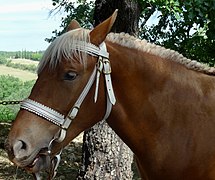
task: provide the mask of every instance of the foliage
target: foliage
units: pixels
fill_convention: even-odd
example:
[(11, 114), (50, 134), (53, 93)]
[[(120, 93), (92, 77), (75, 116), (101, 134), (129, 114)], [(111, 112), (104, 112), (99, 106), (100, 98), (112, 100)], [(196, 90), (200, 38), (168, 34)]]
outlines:
[[(151, 42), (165, 46), (166, 48), (170, 48), (178, 51), (189, 58), (198, 60), (214, 66), (215, 60), (215, 54), (214, 56), (215, 48), (215, 1), (207, 0), (190, 0), (186, 1), (178, 0), (138, 0), (138, 2), (142, 8), (142, 15), (140, 19), (140, 28), (139, 36)], [(90, 23), (92, 25), (93, 13), (95, 5), (93, 1), (79, 0), (72, 2), (65, 0), (52, 0), (54, 8), (52, 12), (56, 12), (62, 11), (66, 12), (66, 16), (62, 18), (62, 24), (59, 26), (64, 29), (61, 31), (53, 30), (54, 36), (46, 40), (50, 42), (57, 36), (63, 33), (68, 23), (72, 19), (78, 19), (81, 25), (88, 28)], [(156, 17), (157, 24), (150, 24), (150, 18), (154, 17), (156, 13), (160, 15)]]
[[(0, 85), (1, 83), (0, 90), (0, 101), (11, 100), (15, 101), (17, 100), (21, 100), (27, 97), (29, 94), (32, 87), (35, 82), (36, 81), (31, 81), (23, 82), (19, 79), (11, 76), (0, 76)], [(17, 105), (10, 105), (4, 106), (6, 105), (0, 105), (0, 121), (7, 122), (5, 121), (10, 121), (14, 119), (19, 109), (19, 106)]]
[(66, 17), (62, 17), (62, 22), (60, 26), (60, 27), (64, 29), (60, 31), (54, 30), (52, 33), (55, 35), (50, 38), (46, 38), (46, 41), (50, 42), (52, 41), (58, 36), (65, 32), (67, 26), (72, 19), (76, 19), (79, 21), (80, 25), (86, 28), (91, 28), (93, 20), (93, 13), (94, 5), (94, 1), (80, 0), (73, 1), (59, 0), (52, 0), (54, 8), (51, 12), (53, 15), (53, 13), (57, 13), (61, 11), (64, 11), (66, 15), (64, 16)]
[[(178, 51), (187, 57), (201, 61), (209, 64), (214, 66), (215, 60), (215, 26), (211, 24), (215, 24), (215, 1), (207, 0), (204, 1), (200, 0), (185, 1), (177, 0), (164, 1), (156, 0), (148, 0), (147, 3), (143, 4), (143, 8), (141, 29), (142, 30), (141, 37), (146, 39), (150, 41)], [(148, 26), (144, 18), (151, 14), (156, 13), (154, 12), (159, 12), (158, 20), (159, 20), (157, 25)]]
[(5, 57), (0, 55), (0, 64), (6, 64), (7, 62), (6, 58)]
[[(32, 87), (34, 83), (34, 81), (30, 81), (24, 82), (19, 79), (12, 76), (6, 76), (2, 75), (1, 77), (0, 75), (0, 101), (4, 101), (7, 100), (11, 101), (21, 100), (28, 96)], [(0, 51), (0, 64), (6, 65), (6, 66), (29, 71), (34, 72), (36, 71), (36, 65), (32, 64), (31, 65), (27, 64), (24, 64), (12, 63), (11, 60), (7, 60), (8, 58), (13, 57), (18, 53), (16, 52), (12, 52)], [(19, 105), (0, 105), (0, 122), (10, 121), (14, 119), (19, 109)], [(34, 54), (33, 52), (32, 55)]]

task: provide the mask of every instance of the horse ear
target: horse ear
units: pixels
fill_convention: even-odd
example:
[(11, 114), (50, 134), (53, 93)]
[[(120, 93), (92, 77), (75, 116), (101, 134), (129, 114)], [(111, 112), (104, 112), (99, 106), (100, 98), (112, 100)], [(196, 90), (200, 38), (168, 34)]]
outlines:
[(67, 27), (66, 29), (67, 33), (68, 31), (76, 29), (81, 28), (80, 24), (75, 20), (73, 19)]
[(118, 10), (117, 8), (112, 15), (107, 19), (93, 29), (90, 33), (90, 37), (91, 43), (93, 43), (95, 45), (99, 46), (105, 39), (107, 35), (110, 31), (116, 19)]

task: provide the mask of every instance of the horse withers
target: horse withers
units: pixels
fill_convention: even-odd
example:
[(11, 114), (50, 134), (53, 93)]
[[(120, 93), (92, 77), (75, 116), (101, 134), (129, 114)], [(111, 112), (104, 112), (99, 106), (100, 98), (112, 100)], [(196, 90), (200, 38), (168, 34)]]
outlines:
[(58, 163), (59, 152), (81, 132), (91, 127), (100, 120), (105, 119), (114, 130), (131, 149), (135, 153), (140, 173), (143, 179), (204, 180), (215, 179), (215, 113), (214, 109), (215, 99), (215, 69), (186, 58), (175, 51), (151, 44), (124, 33), (109, 33), (118, 13), (114, 12), (112, 16), (90, 31), (80, 27), (76, 21), (71, 22), (66, 33), (57, 38), (47, 49), (39, 65), (38, 72), (38, 78), (28, 98), (21, 103), (21, 108), (13, 124), (7, 140), (6, 147), (10, 160), (17, 166), (24, 168), (38, 176), (38, 172), (44, 169), (53, 174)]

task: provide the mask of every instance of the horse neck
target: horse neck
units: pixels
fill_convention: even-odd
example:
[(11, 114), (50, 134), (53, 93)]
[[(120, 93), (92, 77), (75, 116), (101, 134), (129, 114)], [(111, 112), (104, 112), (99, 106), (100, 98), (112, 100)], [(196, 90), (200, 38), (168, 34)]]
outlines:
[(110, 58), (112, 69), (113, 88), (116, 95), (117, 102), (113, 109), (110, 117), (108, 121), (109, 124), (122, 139), (135, 153), (135, 154), (142, 153), (145, 147), (144, 143), (142, 147), (140, 144), (141, 142), (149, 143), (153, 138), (146, 139), (153, 136), (153, 133), (160, 125), (155, 112), (149, 101), (150, 95), (154, 90), (159, 91), (159, 88), (162, 88), (168, 73), (165, 69), (169, 67), (161, 58), (142, 52), (115, 44), (111, 43), (108, 43)]

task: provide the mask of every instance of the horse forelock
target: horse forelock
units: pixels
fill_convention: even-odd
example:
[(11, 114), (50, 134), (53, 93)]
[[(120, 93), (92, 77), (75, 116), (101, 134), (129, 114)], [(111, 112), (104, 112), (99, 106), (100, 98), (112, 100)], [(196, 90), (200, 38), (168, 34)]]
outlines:
[(55, 69), (60, 62), (64, 59), (70, 61), (74, 60), (74, 56), (75, 58), (77, 62), (77, 60), (85, 66), (86, 64), (86, 53), (83, 53), (83, 48), (82, 51), (80, 49), (74, 48), (78, 41), (79, 42), (86, 42), (86, 43), (90, 42), (89, 31), (90, 30), (80, 28), (70, 31), (69, 31), (56, 38), (49, 46), (45, 52), (39, 64), (37, 72), (38, 74), (43, 70), (46, 65), (49, 65), (50, 68)]
[(137, 49), (141, 51), (155, 55), (161, 57), (161, 58), (170, 60), (182, 64), (188, 68), (194, 70), (208, 74), (210, 74), (215, 75), (215, 69), (214, 67), (210, 67), (206, 64), (200, 63), (195, 60), (192, 60), (185, 57), (181, 54), (176, 51), (164, 48), (164, 47), (150, 43), (145, 40), (141, 40), (130, 35), (125, 33), (111, 33), (107, 35), (107, 40), (125, 47)]

